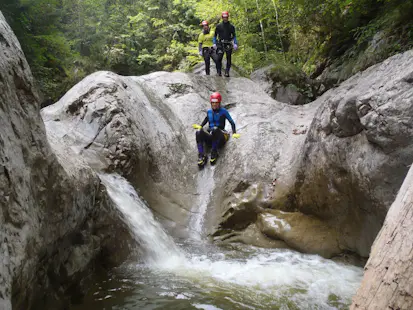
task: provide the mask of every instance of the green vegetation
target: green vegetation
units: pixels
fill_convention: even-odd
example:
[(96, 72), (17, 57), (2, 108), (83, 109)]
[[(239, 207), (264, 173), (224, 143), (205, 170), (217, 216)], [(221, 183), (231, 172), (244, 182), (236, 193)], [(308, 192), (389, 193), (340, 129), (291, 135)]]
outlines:
[(202, 59), (197, 56), (197, 37), (200, 31), (200, 21), (207, 19), (213, 25), (219, 22), (221, 12), (227, 9), (230, 13), (230, 20), (236, 27), (240, 47), (234, 56), (234, 64), (246, 75), (258, 68), (271, 63), (276, 64), (273, 74), (288, 82), (295, 76), (303, 80), (302, 72), (314, 76), (318, 75), (327, 64), (340, 63), (345, 74), (351, 74), (398, 52), (413, 48), (413, 1), (400, 0), (176, 0), (3, 0), (0, 9), (17, 35), (41, 90), (47, 98), (57, 99), (82, 78), (96, 70), (110, 70), (123, 75), (138, 75), (159, 70), (189, 70)]

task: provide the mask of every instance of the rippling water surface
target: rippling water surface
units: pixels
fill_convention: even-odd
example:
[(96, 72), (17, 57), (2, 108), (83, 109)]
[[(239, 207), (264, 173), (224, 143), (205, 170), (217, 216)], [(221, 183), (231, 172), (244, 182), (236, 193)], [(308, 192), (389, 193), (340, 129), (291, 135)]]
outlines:
[(264, 249), (243, 245), (216, 246), (200, 240), (175, 241), (163, 231), (162, 227), (157, 223), (152, 214), (133, 189), (123, 178), (115, 175), (102, 175), (101, 179), (106, 186), (110, 195), (124, 215), (124, 219), (147, 254), (138, 259), (127, 262), (122, 266), (100, 276), (80, 304), (71, 308), (78, 310), (113, 309), (340, 309), (347, 309), (355, 292), (361, 281), (362, 273), (361, 268), (324, 259), (319, 256), (302, 254), (288, 250)]

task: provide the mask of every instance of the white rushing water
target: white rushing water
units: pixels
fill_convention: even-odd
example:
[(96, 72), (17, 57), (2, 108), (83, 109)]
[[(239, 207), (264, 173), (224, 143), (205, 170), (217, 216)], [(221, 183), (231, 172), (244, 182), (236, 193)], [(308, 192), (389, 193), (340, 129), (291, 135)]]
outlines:
[[(221, 309), (218, 305), (225, 302), (227, 309), (268, 309), (278, 305), (275, 309), (346, 309), (342, 306), (348, 305), (361, 281), (362, 268), (340, 264), (316, 255), (307, 255), (287, 250), (263, 249), (243, 246), (242, 251), (222, 248), (196, 241), (178, 246), (155, 219), (151, 212), (130, 184), (123, 178), (117, 175), (99, 175), (109, 194), (123, 215), (123, 219), (130, 229), (140, 246), (147, 255), (144, 264), (135, 264), (127, 268), (132, 275), (145, 278), (144, 282), (140, 279), (136, 283), (145, 283), (151, 293), (156, 290), (159, 298), (173, 297), (177, 300), (184, 299), (191, 301), (192, 306), (201, 309)], [(135, 299), (135, 308), (140, 300)], [(155, 299), (154, 304), (160, 301)]]
[(131, 184), (124, 178), (116, 174), (98, 174), (101, 180), (105, 186), (110, 197), (116, 205), (123, 216), (123, 220), (129, 228), (133, 236), (142, 249), (145, 253), (145, 259), (146, 263), (154, 265), (172, 264), (183, 259), (182, 253), (178, 248), (171, 237), (165, 232), (159, 222), (156, 221), (151, 211), (139, 196)]
[(213, 176), (215, 167), (213, 166), (209, 166), (200, 171), (197, 176), (197, 189), (198, 197), (192, 211), (193, 212), (190, 221), (189, 225), (190, 229), (193, 233), (191, 237), (197, 240), (201, 240), (203, 236), (203, 226), (207, 207), (210, 201), (210, 197), (214, 187), (214, 180)]

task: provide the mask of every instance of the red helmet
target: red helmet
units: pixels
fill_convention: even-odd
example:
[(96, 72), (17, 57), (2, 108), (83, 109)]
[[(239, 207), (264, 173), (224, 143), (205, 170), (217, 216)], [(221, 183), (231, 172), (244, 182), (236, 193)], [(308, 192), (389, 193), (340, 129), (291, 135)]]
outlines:
[(203, 22), (202, 20), (202, 24), (201, 22), (202, 26), (208, 26), (208, 21), (204, 20)]
[(222, 12), (222, 16), (221, 14), (222, 18), (229, 17), (229, 15), (228, 11), (226, 11)]
[(212, 102), (216, 102), (221, 103), (222, 99), (222, 97), (220, 93), (218, 92), (214, 92), (216, 93), (211, 94), (210, 99), (211, 104)]

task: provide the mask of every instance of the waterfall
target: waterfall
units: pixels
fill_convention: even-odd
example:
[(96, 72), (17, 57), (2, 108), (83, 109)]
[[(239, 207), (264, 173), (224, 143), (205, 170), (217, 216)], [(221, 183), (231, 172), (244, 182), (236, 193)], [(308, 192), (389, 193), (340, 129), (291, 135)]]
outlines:
[(122, 214), (122, 219), (130, 230), (134, 238), (143, 250), (145, 262), (150, 265), (161, 265), (180, 264), (184, 259), (184, 255), (178, 248), (171, 237), (165, 232), (159, 222), (156, 221), (151, 211), (140, 197), (131, 184), (124, 178), (116, 174), (98, 174), (101, 180), (105, 186), (110, 197)]
[[(109, 195), (121, 213), (121, 217), (130, 230), (142, 251), (144, 264), (134, 262), (125, 266), (122, 273), (127, 275), (133, 283), (139, 283), (140, 287), (132, 301), (126, 301), (120, 296), (118, 302), (121, 307), (130, 302), (137, 308), (148, 306), (148, 299), (141, 299), (141, 288), (151, 296), (150, 305), (164, 304), (183, 308), (189, 306), (201, 309), (219, 309), (215, 305), (225, 304), (227, 309), (251, 308), (256, 309), (268, 309), (276, 305), (284, 306), (291, 305), (295, 309), (343, 309), (350, 304), (352, 296), (358, 287), (362, 274), (362, 269), (352, 266), (347, 266), (324, 259), (316, 255), (308, 255), (281, 249), (262, 249), (242, 246), (238, 245), (238, 250), (222, 248), (210, 244), (198, 242), (182, 243), (179, 248), (154, 217), (151, 211), (132, 186), (122, 177), (116, 174), (100, 174), (99, 176)], [(201, 236), (206, 209), (209, 202), (211, 189), (213, 185), (213, 168), (199, 172), (198, 187), (200, 194), (196, 207), (198, 211), (192, 219), (192, 228)], [(97, 300), (114, 299), (119, 288), (110, 287), (106, 290), (101, 286), (92, 296), (104, 296)], [(182, 305), (174, 304), (181, 302), (186, 303)]]
[(201, 171), (200, 171), (197, 177), (197, 189), (198, 197), (193, 207), (193, 214), (190, 219), (189, 227), (193, 233), (192, 238), (198, 240), (202, 240), (204, 221), (207, 209), (214, 186), (214, 180), (213, 176), (215, 167), (206, 167)]

